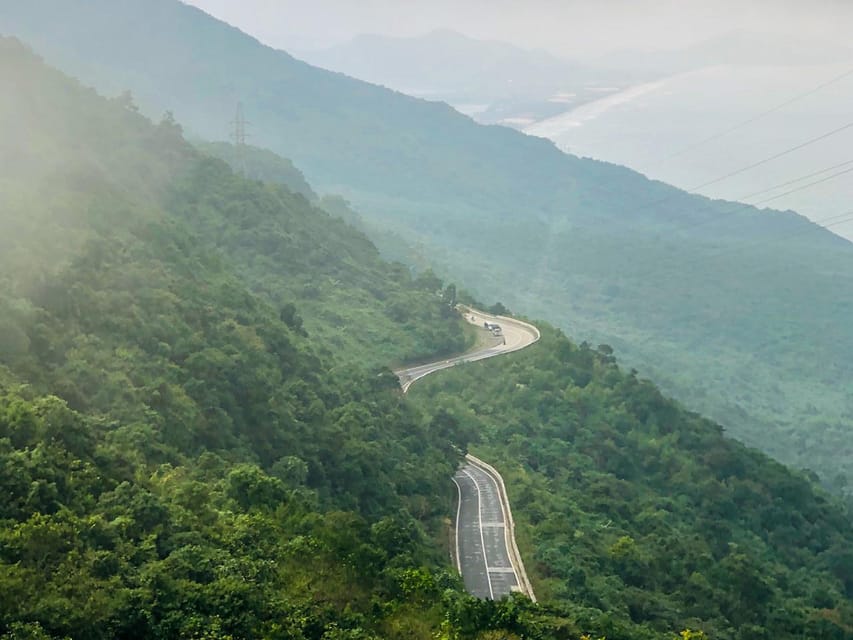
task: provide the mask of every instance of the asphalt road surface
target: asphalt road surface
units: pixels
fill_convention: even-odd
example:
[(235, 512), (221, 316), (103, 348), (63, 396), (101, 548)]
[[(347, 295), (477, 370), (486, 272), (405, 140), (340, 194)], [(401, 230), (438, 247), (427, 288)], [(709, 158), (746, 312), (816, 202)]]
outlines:
[(499, 599), (519, 589), (519, 578), (511, 561), (507, 545), (506, 518), (501, 501), (499, 488), (495, 479), (483, 469), (467, 462), (455, 475), (453, 479), (458, 489), (459, 499), (456, 523), (456, 556), (458, 569), (462, 575), (466, 590), (474, 596), (485, 599)]
[[(455, 473), (453, 480), (457, 487), (459, 496), (455, 533), (457, 567), (462, 575), (466, 588), (471, 594), (484, 599), (499, 599), (517, 590), (524, 591), (519, 582), (518, 567), (513, 566), (509, 546), (514, 542), (507, 537), (508, 518), (501, 499), (501, 490), (497, 481), (489, 472), (469, 461)], [(479, 327), (486, 322), (500, 325), (503, 334), (500, 338), (491, 340), (492, 344), (449, 359), (411, 367), (395, 371), (404, 392), (416, 381), (430, 374), (462, 363), (473, 362), (523, 349), (539, 340), (539, 332), (534, 326), (511, 318), (493, 315), (470, 309), (463, 314), (467, 321)], [(527, 582), (527, 594), (534, 597)]]
[(479, 349), (454, 357), (436, 362), (419, 365), (396, 371), (404, 392), (408, 391), (409, 386), (416, 381), (436, 371), (442, 370), (462, 363), (473, 362), (522, 349), (536, 342), (539, 338), (539, 331), (531, 325), (506, 317), (490, 315), (472, 309), (464, 314), (467, 321), (481, 328), (484, 322), (499, 324), (502, 328), (504, 343)]

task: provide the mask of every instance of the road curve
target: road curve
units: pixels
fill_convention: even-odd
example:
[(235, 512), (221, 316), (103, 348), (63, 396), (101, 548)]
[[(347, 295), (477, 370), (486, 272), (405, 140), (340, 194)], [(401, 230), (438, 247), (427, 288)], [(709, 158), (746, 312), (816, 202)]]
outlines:
[[(484, 599), (499, 599), (515, 591), (521, 591), (536, 601), (514, 538), (514, 524), (503, 480), (495, 469), (483, 461), (468, 455), (465, 463), (452, 478), (458, 492), (454, 557), (466, 588), (471, 594)], [(404, 393), (416, 381), (432, 373), (463, 363), (472, 362), (520, 350), (538, 341), (541, 333), (533, 325), (504, 316), (497, 316), (471, 309), (461, 309), (467, 321), (480, 327), (486, 322), (500, 324), (503, 334), (502, 343), (478, 349), (456, 357), (402, 369), (395, 371)]]
[(540, 339), (540, 334), (538, 329), (532, 325), (509, 317), (493, 315), (471, 309), (463, 309), (464, 315), (467, 321), (481, 328), (484, 322), (497, 323), (502, 327), (504, 343), (468, 352), (464, 354), (439, 361), (396, 370), (394, 373), (398, 376), (403, 391), (407, 392), (410, 386), (416, 381), (432, 373), (464, 363), (473, 362), (519, 350), (532, 345)]

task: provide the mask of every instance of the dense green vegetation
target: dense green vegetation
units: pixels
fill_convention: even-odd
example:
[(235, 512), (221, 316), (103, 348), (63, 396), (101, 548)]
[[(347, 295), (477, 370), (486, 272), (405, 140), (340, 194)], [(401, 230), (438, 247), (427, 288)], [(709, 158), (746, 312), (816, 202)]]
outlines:
[(681, 628), (700, 629), (710, 638), (725, 640), (853, 637), (853, 523), (831, 499), (804, 477), (724, 436), (719, 426), (667, 400), (653, 384), (617, 367), (610, 348), (574, 344), (558, 331), (545, 328), (539, 344), (513, 356), (455, 368), (424, 380), (410, 392), (438, 424), (451, 431), (461, 429), (472, 441), (472, 451), (493, 463), (504, 474), (516, 519), (520, 546), (538, 598), (564, 608), (564, 615), (611, 640), (653, 638)]
[[(851, 447), (853, 334), (848, 294), (853, 288), (853, 247), (795, 215), (744, 208), (688, 195), (622, 168), (564, 155), (549, 143), (499, 127), (481, 127), (445, 106), (421, 101), (307, 66), (175, 0), (136, 2), (31, 0), (0, 5), (0, 28), (26, 38), (53, 61), (112, 95), (131, 87), (144, 111), (155, 116), (170, 108), (195, 134), (212, 139), (226, 139), (237, 101), (243, 101), (254, 143), (294, 159), (315, 187), (345, 196), (363, 215), (384, 252), (420, 263), (424, 255), (473, 287), (481, 298), (500, 299), (535, 316), (547, 318), (577, 336), (613, 345), (624, 359), (691, 406), (725, 424), (730, 433), (794, 466), (814, 469), (833, 490), (850, 492), (853, 463)], [(275, 162), (255, 155), (267, 178), (276, 174)], [(415, 250), (408, 254), (400, 250), (400, 237)]]
[[(171, 117), (155, 127), (140, 116), (126, 98), (109, 102), (48, 69), (16, 42), (0, 39), (0, 78), (17, 90), (0, 101), (3, 119), (20, 125), (3, 140), (0, 220), (6, 245), (0, 256), (0, 591), (0, 636), (11, 638), (315, 638), (430, 637), (439, 632), (473, 638), (483, 629), (526, 629), (538, 619), (522, 605), (481, 603), (465, 595), (437, 543), (452, 500), (447, 481), (458, 459), (447, 442), (430, 439), (427, 422), (401, 395), (391, 372), (360, 361), (370, 337), (330, 344), (310, 333), (332, 323), (315, 309), (336, 310), (339, 323), (363, 315), (380, 323), (400, 305), (418, 321), (384, 320), (399, 342), (377, 350), (386, 357), (464, 345), (464, 337), (433, 276), (414, 281), (405, 269), (382, 263), (364, 238), (288, 191), (244, 180), (187, 145)], [(317, 290), (304, 294), (305, 308), (278, 298), (304, 288), (310, 273), (316, 273)], [(263, 271), (248, 256), (277, 261), (252, 292), (245, 284)], [(337, 294), (320, 281), (337, 274), (349, 293)], [(417, 323), (434, 321), (444, 334), (423, 334)], [(369, 282), (378, 293), (357, 288)]]
[(339, 358), (358, 359), (364, 364), (377, 366), (462, 351), (470, 342), (453, 307), (452, 286), (445, 293), (442, 281), (427, 271), (415, 279), (404, 265), (384, 263), (368, 239), (341, 220), (309, 204), (301, 195), (273, 185), (250, 184), (236, 175), (223, 163), (209, 158), (198, 162), (172, 186), (166, 199), (168, 209), (206, 237), (215, 238), (217, 248), (232, 259), (243, 281), (281, 310), (281, 317), (294, 328), (302, 324), (324, 350), (334, 350)]
[(315, 201), (318, 197), (306, 180), (301, 171), (289, 160), (281, 157), (268, 150), (245, 144), (238, 145), (222, 142), (195, 141), (195, 146), (207, 155), (219, 158), (226, 162), (232, 169), (250, 179), (272, 184), (279, 184), (285, 186), (291, 192), (303, 195), (308, 201)]
[(467, 344), (460, 321), (443, 299), (434, 295), (443, 283), (428, 272), (414, 280), (406, 268), (384, 262), (366, 236), (314, 206), (301, 195), (275, 185), (268, 186), (236, 177), (225, 164), (198, 153), (180, 137), (180, 127), (169, 117), (153, 128), (138, 112), (127, 94), (109, 103), (92, 92), (60, 81), (60, 76), (31, 61), (13, 41), (3, 40), (4, 77), (18, 88), (18, 96), (0, 103), (2, 119), (18, 125), (0, 144), (5, 170), (0, 176), (5, 208), (0, 223), (6, 277), (19, 276), (32, 285), (66, 262), (99, 233), (118, 233), (143, 220), (160, 220), (167, 214), (187, 225), (227, 258), (240, 280), (271, 303), (296, 328), (301, 321), (321, 346), (346, 359), (360, 358), (375, 366), (462, 350)]

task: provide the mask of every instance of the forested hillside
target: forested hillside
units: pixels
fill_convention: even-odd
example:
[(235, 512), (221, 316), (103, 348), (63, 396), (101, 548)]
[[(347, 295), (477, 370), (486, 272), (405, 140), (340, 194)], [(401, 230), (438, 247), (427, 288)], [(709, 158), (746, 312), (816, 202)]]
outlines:
[(565, 616), (610, 640), (659, 638), (676, 629), (698, 629), (714, 640), (853, 638), (853, 523), (835, 502), (804, 477), (724, 436), (721, 427), (667, 400), (653, 384), (617, 367), (610, 348), (574, 344), (559, 331), (542, 326), (541, 342), (509, 358), (461, 366), (424, 380), (411, 391), (412, 398), (431, 414), (433, 423), (451, 431), (462, 429), (475, 453), (493, 463), (504, 475), (515, 515), (521, 550), (538, 598), (562, 609)]
[(51, 60), (112, 95), (131, 88), (144, 112), (158, 116), (168, 108), (197, 135), (211, 139), (225, 139), (238, 100), (243, 102), (255, 144), (293, 159), (317, 190), (342, 193), (397, 256), (399, 236), (474, 288), (481, 298), (500, 299), (531, 314), (547, 318), (578, 336), (613, 345), (619, 353), (689, 405), (723, 422), (730, 433), (794, 466), (812, 468), (835, 490), (849, 492), (853, 466), (850, 444), (853, 325), (849, 320), (853, 273), (853, 246), (794, 214), (758, 210), (692, 196), (622, 168), (565, 155), (549, 143), (500, 127), (481, 127), (444, 105), (417, 100), (303, 64), (175, 0), (34, 0), (0, 4), (0, 30), (25, 37)]
[(367, 238), (340, 220), (311, 205), (302, 195), (284, 188), (247, 181), (234, 175), (227, 165), (199, 153), (182, 139), (180, 126), (169, 115), (156, 127), (151, 127), (126, 94), (107, 102), (88, 90), (62, 82), (59, 75), (21, 56), (19, 44), (3, 39), (4, 78), (17, 87), (17, 93), (0, 103), (2, 119), (18, 124), (0, 143), (5, 170), (0, 177), (5, 208), (0, 224), (7, 275), (17, 274), (32, 285), (66, 263), (100, 232), (121, 233), (141, 222), (161, 220), (166, 214), (192, 229), (228, 258), (231, 267), (244, 284), (267, 298), (292, 325), (304, 321), (306, 329), (325, 338), (317, 341), (343, 358), (366, 358), (370, 366), (410, 360), (465, 348), (461, 322), (433, 294), (442, 283), (428, 273), (415, 282), (405, 267), (385, 263)]
[[(51, 70), (15, 41), (0, 39), (0, 79), (17, 90), (0, 98), (0, 119), (18, 124), (2, 141), (0, 188), (0, 326), (0, 636), (11, 638), (313, 638), (432, 637), (441, 627), (473, 637), (483, 629), (520, 627), (519, 612), (468, 598), (447, 565), (438, 533), (452, 502), (447, 480), (459, 459), (446, 441), (434, 441), (422, 416), (400, 396), (395, 376), (360, 360), (371, 338), (363, 333), (347, 339), (319, 338), (359, 319), (384, 325), (395, 304), (418, 321), (387, 320), (388, 342), (374, 346), (375, 358), (401, 357), (465, 345), (457, 317), (435, 292), (435, 279), (414, 283), (406, 270), (382, 263), (366, 239), (290, 192), (241, 179), (220, 162), (201, 155), (185, 142), (171, 117), (156, 126), (143, 119), (128, 100), (107, 101)], [(421, 333), (420, 323), (437, 325), (432, 334)]]

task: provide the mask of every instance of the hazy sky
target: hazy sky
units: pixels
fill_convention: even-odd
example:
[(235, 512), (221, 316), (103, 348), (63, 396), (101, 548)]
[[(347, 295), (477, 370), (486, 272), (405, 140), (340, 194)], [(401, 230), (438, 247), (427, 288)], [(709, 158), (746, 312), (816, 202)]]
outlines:
[(399, 35), (418, 35), (437, 28), (451, 28), (477, 38), (502, 40), (528, 47), (544, 48), (556, 53), (574, 57), (592, 56), (616, 49), (633, 48), (675, 48), (735, 29), (796, 34), (847, 43), (853, 24), (853, 0), (369, 0), (185, 0), (278, 48), (300, 50), (324, 47), (345, 41), (360, 33), (379, 33)]

